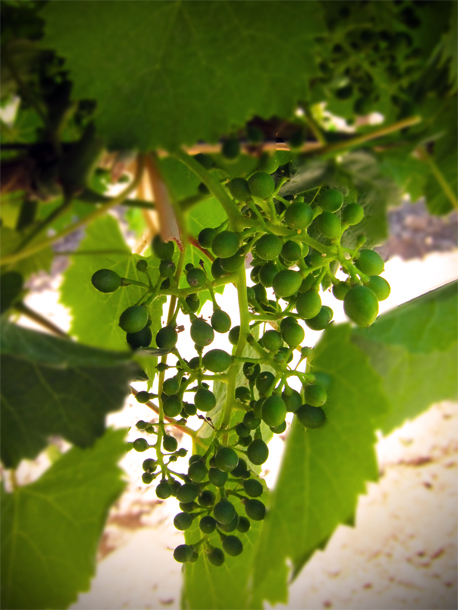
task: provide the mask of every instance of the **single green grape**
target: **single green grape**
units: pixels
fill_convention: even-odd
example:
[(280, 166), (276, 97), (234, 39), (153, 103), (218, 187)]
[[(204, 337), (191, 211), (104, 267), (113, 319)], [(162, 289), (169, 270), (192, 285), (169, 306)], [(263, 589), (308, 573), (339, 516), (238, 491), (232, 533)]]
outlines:
[(282, 398), (285, 404), (287, 412), (294, 412), (301, 406), (302, 402), (301, 395), (297, 391), (287, 387), (288, 392), (284, 391), (282, 394)]
[(262, 259), (268, 261), (272, 260), (277, 259), (280, 254), (282, 250), (283, 245), (282, 241), (278, 236), (270, 234), (265, 234), (255, 242), (255, 251), (257, 256)]
[(156, 471), (157, 465), (157, 461), (151, 458), (147, 458), (149, 459), (144, 460), (142, 464), (142, 467), (145, 472), (154, 472), (155, 469)]
[(122, 281), (120, 276), (115, 272), (111, 270), (107, 269), (102, 269), (94, 273), (91, 280), (94, 287), (99, 291), (103, 293), (111, 293), (117, 290), (121, 285)]
[(169, 396), (176, 395), (180, 387), (181, 381), (181, 380), (178, 376), (174, 376), (164, 380), (163, 385), (163, 392)]
[(198, 154), (194, 156), (194, 159), (200, 163), (206, 169), (210, 169), (213, 167), (214, 163), (213, 159), (208, 155), (204, 153), (198, 153)]
[(245, 493), (249, 496), (254, 498), (261, 496), (263, 492), (263, 488), (262, 484), (258, 481), (254, 479), (248, 479), (243, 481), (243, 485)]
[(348, 225), (357, 225), (363, 220), (364, 216), (364, 208), (357, 203), (349, 204), (343, 209), (341, 219), (342, 217), (342, 222)]
[(390, 284), (383, 278), (377, 275), (373, 275), (369, 277), (369, 281), (366, 285), (369, 289), (373, 291), (376, 296), (378, 301), (382, 301), (387, 299), (389, 297), (391, 290)]
[(302, 230), (309, 226), (313, 218), (313, 211), (309, 204), (299, 202), (294, 202), (287, 209), (284, 216), (284, 220), (288, 227), (295, 230)]
[(149, 447), (148, 441), (146, 439), (142, 438), (138, 438), (134, 441), (133, 442), (133, 446), (134, 450), (138, 452), (142, 452), (146, 451)]
[(222, 566), (225, 561), (225, 559), (224, 552), (220, 549), (216, 547), (214, 547), (208, 552), (207, 557), (209, 562), (216, 567)]
[(221, 259), (221, 266), (226, 272), (231, 273), (235, 272), (238, 269), (243, 266), (245, 259), (245, 250), (241, 247), (235, 254), (229, 257)]
[(295, 413), (295, 414), (304, 427), (314, 429), (316, 429), (324, 425), (326, 419), (326, 415), (324, 411), (321, 407), (315, 407), (307, 404), (303, 404)]
[(223, 268), (221, 265), (222, 258), (216, 258), (213, 262), (211, 267), (211, 271), (213, 278), (217, 279), (227, 274), (227, 273)]
[(238, 177), (231, 180), (227, 185), (230, 193), (233, 198), (238, 201), (246, 202), (250, 201), (252, 196), (247, 181), (240, 177)]
[(161, 260), (159, 267), (159, 272), (161, 277), (168, 278), (172, 277), (175, 273), (176, 269), (176, 267), (173, 261), (168, 259), (166, 260)]
[(327, 400), (327, 393), (324, 387), (320, 384), (311, 384), (305, 386), (304, 391), (304, 395), (306, 403), (315, 407), (321, 406), (325, 404)]
[(239, 516), (239, 522), (237, 526), (237, 530), (241, 533), (247, 533), (251, 526), (250, 520), (245, 517), (241, 516), (240, 518)]
[(279, 332), (272, 330), (268, 330), (263, 334), (262, 339), (262, 346), (269, 351), (274, 353), (278, 351), (282, 345), (282, 338)]
[(193, 519), (190, 513), (182, 512), (177, 514), (174, 518), (174, 524), (175, 528), (181, 531), (187, 530), (192, 524)]
[(250, 444), (247, 449), (247, 454), (248, 458), (252, 463), (256, 465), (260, 465), (266, 462), (268, 458), (269, 452), (268, 448), (265, 442), (261, 439), (254, 439)]
[(263, 199), (267, 199), (273, 195), (275, 188), (275, 182), (271, 175), (266, 172), (257, 172), (251, 176), (248, 181), (249, 190), (253, 196)]
[(316, 201), (317, 205), (318, 205), (324, 210), (331, 213), (338, 211), (342, 207), (343, 203), (343, 197), (342, 193), (338, 190), (334, 188), (329, 188), (329, 189), (321, 191)]
[(206, 274), (201, 268), (196, 267), (190, 270), (189, 270), (187, 274), (186, 279), (189, 285), (194, 288), (200, 288), (204, 286), (207, 280)]
[(239, 237), (236, 233), (229, 231), (223, 231), (216, 235), (212, 243), (212, 249), (215, 255), (220, 258), (227, 258), (234, 255), (239, 250), (240, 244)]
[(384, 270), (384, 262), (380, 255), (376, 252), (372, 250), (366, 249), (360, 250), (358, 259), (354, 261), (355, 266), (361, 271), (365, 274), (371, 276), (376, 275), (380, 275)]
[(240, 144), (237, 138), (229, 138), (223, 142), (222, 149), (222, 154), (227, 160), (232, 161), (236, 160), (240, 153)]
[(217, 522), (216, 521), (213, 517), (209, 516), (203, 516), (199, 522), (199, 526), (201, 530), (204, 534), (210, 534), (214, 532), (215, 531)]
[(248, 402), (251, 398), (251, 394), (249, 388), (245, 386), (238, 386), (235, 391), (235, 398), (243, 402)]
[(180, 414), (183, 407), (182, 401), (180, 397), (176, 395), (168, 396), (164, 394), (162, 398), (164, 413), (169, 417), (175, 417)]
[(239, 518), (238, 514), (236, 513), (235, 512), (234, 518), (228, 523), (222, 523), (218, 522), (217, 524), (218, 530), (219, 530), (225, 533), (230, 533), (236, 530), (238, 524)]
[(275, 380), (275, 376), (271, 372), (267, 371), (264, 371), (258, 375), (256, 379), (256, 387), (261, 395), (267, 393), (271, 387)]
[(323, 236), (331, 239), (335, 239), (340, 236), (341, 230), (341, 224), (340, 220), (337, 216), (330, 212), (325, 211), (320, 215), (318, 216), (315, 222), (317, 227)]
[(257, 170), (264, 173), (273, 174), (278, 169), (279, 165), (279, 158), (275, 153), (271, 155), (267, 152), (264, 152), (261, 156), (258, 165)]
[(235, 469), (231, 471), (231, 477), (240, 478), (245, 478), (245, 477), (249, 476), (248, 466), (245, 460), (241, 458), (240, 458), (238, 463)]
[(260, 501), (256, 499), (250, 499), (245, 502), (245, 509), (247, 516), (251, 519), (255, 521), (259, 521), (264, 519), (266, 510), (264, 504)]
[(153, 481), (154, 477), (154, 475), (153, 474), (148, 472), (144, 472), (142, 476), (142, 482), (147, 485), (151, 483)]
[(186, 483), (181, 486), (177, 493), (176, 497), (179, 502), (187, 504), (193, 502), (197, 499), (200, 490), (198, 485), (191, 483)]
[(160, 235), (156, 235), (152, 241), (151, 247), (154, 253), (159, 259), (164, 260), (169, 260), (173, 258), (174, 248), (174, 242), (172, 241), (165, 242), (161, 239)]
[(192, 482), (198, 483), (204, 481), (208, 473), (207, 467), (203, 461), (196, 461), (189, 465), (188, 475)]
[(172, 490), (170, 485), (166, 480), (162, 480), (158, 485), (156, 489), (156, 496), (160, 499), (166, 499), (171, 496), (171, 494)]
[(215, 501), (215, 494), (210, 490), (205, 490), (200, 493), (200, 494), (198, 498), (198, 504), (203, 507), (209, 507), (214, 505)]
[(135, 305), (127, 308), (121, 315), (119, 321), (119, 326), (127, 333), (137, 333), (144, 329), (148, 321), (148, 313), (146, 308), (141, 305)]
[(222, 544), (224, 552), (231, 556), (236, 556), (240, 555), (243, 551), (243, 544), (237, 536), (231, 535), (230, 536), (226, 536), (223, 540)]
[(218, 468), (213, 467), (209, 469), (208, 477), (211, 483), (217, 487), (224, 487), (225, 484), (228, 478), (228, 473), (223, 471)]
[(261, 423), (260, 419), (256, 417), (253, 411), (249, 411), (244, 415), (243, 422), (243, 423), (248, 429), (253, 430), (259, 427)]
[(309, 290), (305, 292), (300, 294), (299, 294), (296, 300), (295, 304), (297, 313), (300, 315), (302, 319), (306, 320), (317, 316), (321, 309), (322, 305), (321, 299), (317, 291), (313, 290)]
[(302, 248), (298, 243), (291, 240), (287, 240), (282, 246), (281, 255), (285, 261), (291, 262), (295, 262), (301, 257), (302, 253)]
[(206, 249), (211, 248), (212, 243), (217, 234), (216, 229), (210, 228), (205, 228), (199, 233), (198, 238), (198, 242), (200, 246)]
[(183, 563), (191, 561), (194, 552), (192, 547), (185, 544), (183, 544), (176, 547), (173, 553), (173, 556), (176, 561), (180, 563)]
[(328, 326), (332, 319), (333, 313), (332, 309), (326, 306), (322, 306), (320, 312), (313, 318), (305, 320), (306, 325), (313, 330), (324, 330)]
[(345, 297), (345, 296), (350, 289), (350, 285), (345, 282), (339, 281), (338, 283), (333, 285), (332, 292), (334, 297), (338, 300), (343, 301)]
[(194, 403), (197, 409), (201, 411), (206, 412), (212, 410), (216, 405), (216, 398), (214, 394), (209, 390), (204, 388), (200, 388), (195, 394)]
[(375, 320), (378, 314), (378, 301), (376, 296), (372, 290), (365, 286), (358, 285), (351, 288), (347, 293), (344, 300), (344, 310), (347, 316), (359, 326), (366, 327), (370, 326)]
[(254, 381), (260, 373), (260, 365), (258, 364), (246, 362), (243, 366), (242, 369), (244, 376), (250, 381)]
[(227, 500), (220, 500), (215, 506), (213, 510), (214, 517), (216, 521), (223, 524), (227, 524), (231, 522), (234, 518), (236, 514), (235, 508), (233, 504)]
[(170, 350), (174, 348), (178, 340), (178, 335), (175, 329), (171, 326), (166, 326), (161, 328), (156, 335), (156, 343), (158, 348)]
[(203, 357), (203, 366), (208, 370), (215, 373), (222, 373), (228, 369), (232, 362), (232, 357), (226, 352), (217, 348), (206, 353)]
[(151, 329), (147, 326), (140, 331), (135, 333), (126, 333), (126, 340), (130, 347), (134, 349), (138, 349), (142, 347), (147, 347), (151, 344), (152, 338), (152, 334)]
[(162, 444), (165, 451), (172, 452), (176, 451), (178, 444), (177, 440), (173, 437), (169, 435), (164, 435), (162, 439)]
[(282, 337), (285, 342), (289, 347), (294, 348), (301, 344), (304, 338), (305, 334), (303, 328), (298, 324), (292, 324), (287, 326), (282, 332)]
[(235, 469), (238, 463), (239, 459), (237, 454), (232, 448), (228, 447), (220, 447), (217, 452), (215, 460), (217, 468), (225, 472), (230, 472)]
[(206, 322), (203, 319), (197, 318), (193, 320), (191, 325), (190, 332), (191, 337), (195, 344), (200, 347), (204, 347), (209, 345), (213, 342), (214, 338), (214, 331), (212, 327)]
[(296, 293), (301, 285), (302, 281), (302, 275), (298, 272), (289, 269), (280, 271), (274, 278), (272, 283), (274, 291), (277, 297), (287, 297)]
[(150, 400), (150, 393), (146, 391), (141, 391), (137, 393), (135, 397), (136, 399), (139, 403), (144, 404)]
[(284, 402), (280, 396), (276, 395), (272, 395), (263, 402), (262, 409), (262, 418), (264, 422), (268, 425), (273, 427), (281, 425), (285, 421), (286, 413), (286, 407)]
[(283, 423), (278, 426), (271, 426), (270, 429), (274, 434), (281, 434), (285, 432), (286, 428), (286, 421), (283, 422)]

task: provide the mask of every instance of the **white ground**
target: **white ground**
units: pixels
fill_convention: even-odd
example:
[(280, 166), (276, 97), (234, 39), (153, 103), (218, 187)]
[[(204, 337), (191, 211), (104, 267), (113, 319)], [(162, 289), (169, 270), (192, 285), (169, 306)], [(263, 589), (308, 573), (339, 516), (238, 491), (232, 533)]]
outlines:
[[(457, 609), (456, 575), (457, 571), (457, 471), (458, 417), (455, 403), (441, 403), (377, 444), (381, 476), (379, 484), (369, 484), (367, 495), (360, 498), (355, 528), (339, 527), (324, 552), (317, 552), (291, 587), (288, 608), (301, 609), (331, 608), (376, 610), (413, 609)], [(172, 519), (178, 508), (176, 500), (158, 503), (153, 490), (141, 484), (141, 455), (130, 451), (123, 463), (130, 480), (128, 490), (112, 513), (100, 547), (101, 559), (90, 592), (81, 595), (72, 608), (89, 610), (116, 609), (179, 608), (181, 580), (180, 565), (173, 560), (171, 551), (183, 538), (173, 527)], [(402, 262), (399, 258), (388, 261), (384, 275), (392, 287), (392, 296), (381, 306), (381, 313), (458, 277), (458, 253), (432, 254), (423, 261)], [(69, 314), (58, 302), (58, 293), (54, 290), (30, 295), (27, 301), (30, 306), (48, 316), (63, 329), (69, 329)], [(110, 423), (117, 426), (133, 426), (138, 419), (147, 417), (151, 412), (130, 397), (123, 411), (110, 417)], [(268, 485), (274, 482), (284, 442), (277, 437), (271, 444), (271, 457), (266, 465)], [(47, 463), (40, 460), (35, 464), (24, 464), (17, 475), (22, 482), (35, 478)], [(228, 289), (219, 302), (236, 324), (234, 294)], [(336, 322), (345, 319), (339, 303), (329, 295), (329, 304), (334, 308)], [(309, 331), (304, 344), (312, 345), (320, 333)], [(140, 435), (133, 429), (129, 434), (130, 441)], [(25, 324), (34, 327), (28, 320), (20, 320)], [(189, 447), (188, 439), (183, 439), (183, 445)]]

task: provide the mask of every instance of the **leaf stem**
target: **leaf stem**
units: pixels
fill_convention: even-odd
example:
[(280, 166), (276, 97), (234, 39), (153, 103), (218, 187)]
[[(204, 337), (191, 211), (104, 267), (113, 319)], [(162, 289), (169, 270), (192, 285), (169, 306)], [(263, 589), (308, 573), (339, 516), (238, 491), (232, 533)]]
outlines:
[(25, 303), (21, 301), (14, 304), (13, 307), (17, 312), (33, 321), (49, 331), (54, 334), (62, 338), (70, 339), (69, 335), (62, 330), (40, 314), (26, 305)]

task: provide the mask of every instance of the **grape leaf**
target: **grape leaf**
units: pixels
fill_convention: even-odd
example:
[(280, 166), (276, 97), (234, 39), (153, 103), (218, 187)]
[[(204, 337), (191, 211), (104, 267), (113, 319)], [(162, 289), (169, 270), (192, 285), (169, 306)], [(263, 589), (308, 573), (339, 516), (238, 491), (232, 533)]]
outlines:
[[(30, 256), (8, 266), (8, 271), (15, 270), (26, 278), (33, 273), (41, 271), (49, 271), (53, 258), (53, 253), (50, 246), (35, 253)], [(12, 229), (5, 227), (0, 227), (0, 258), (8, 255), (14, 253), (26, 236), (29, 231), (24, 231), (20, 233)]]
[(62, 609), (76, 601), (79, 592), (89, 590), (91, 578), (95, 575), (95, 558), (99, 541), (110, 505), (119, 497), (125, 485), (120, 476), (122, 472), (116, 464), (125, 452), (125, 430), (110, 430), (89, 449), (72, 448), (55, 462), (35, 483), (16, 488), (11, 494), (1, 489), (2, 553), (2, 607), (13, 609)]
[(446, 399), (455, 400), (457, 396), (458, 342), (456, 313), (457, 309), (457, 283), (455, 282), (445, 287), (433, 291), (398, 308), (384, 315), (369, 329), (355, 329), (351, 335), (356, 345), (367, 354), (373, 367), (382, 378), (385, 392), (391, 404), (391, 410), (380, 422), (382, 431), (386, 434), (403, 424), (406, 420), (415, 418), (432, 404)]
[[(143, 257), (131, 253), (122, 236), (117, 222), (112, 216), (105, 216), (91, 223), (86, 230), (86, 235), (72, 259), (72, 263), (64, 274), (64, 280), (61, 287), (60, 302), (70, 308), (72, 315), (71, 334), (80, 341), (86, 344), (107, 349), (128, 349), (124, 331), (118, 326), (120, 314), (128, 307), (135, 304), (145, 292), (143, 288), (133, 285), (120, 288), (113, 293), (103, 294), (94, 289), (91, 282), (92, 274), (102, 268), (114, 270), (122, 277), (144, 282), (146, 278), (145, 274), (138, 272), (135, 263)], [(149, 309), (152, 325), (153, 340), (161, 325), (162, 308), (166, 298), (155, 299)], [(158, 279), (158, 260), (154, 257), (146, 258), (153, 283)], [(83, 254), (87, 251), (115, 251), (99, 254)]]
[(421, 161), (413, 156), (410, 150), (400, 150), (394, 149), (378, 154), (378, 167), (380, 172), (395, 182), (403, 194), (409, 194), (411, 201), (414, 202), (418, 201), (423, 195), (426, 178), (425, 171), (425, 164)]
[(171, 2), (147, 1), (128, 3), (48, 3), (43, 12), (46, 22), (43, 47), (53, 49), (64, 58), (74, 84), (73, 96), (79, 99), (95, 99), (97, 103), (97, 125), (112, 149), (138, 148), (144, 150), (160, 147), (170, 150), (184, 144), (193, 144), (199, 139), (213, 141), (253, 117), (290, 116), (298, 100), (307, 98), (307, 79), (317, 73), (313, 38), (325, 30), (319, 2), (268, 2), (260, 6), (258, 2)]
[(22, 458), (34, 459), (46, 445), (49, 436), (58, 435), (81, 447), (90, 446), (104, 431), (106, 413), (120, 409), (129, 390), (129, 382), (137, 377), (139, 368), (131, 359), (129, 354), (101, 350), (80, 345), (71, 341), (36, 332), (5, 322), (1, 327), (2, 401), (1, 458), (6, 467), (16, 467)]
[(373, 418), (378, 417), (387, 409), (387, 401), (381, 386), (381, 379), (372, 369), (366, 356), (350, 342), (351, 330), (350, 325), (330, 326), (314, 350), (314, 370), (327, 374), (331, 381), (325, 408), (328, 418), (325, 426), (316, 430), (307, 430), (295, 419), (288, 435), (285, 452), (276, 486), (272, 492), (268, 515), (257, 546), (255, 559), (252, 566), (254, 607), (261, 607), (264, 598), (271, 603), (287, 602), (286, 557), (292, 560), (293, 576), (297, 574), (316, 549), (323, 547), (339, 523), (346, 523), (354, 516), (358, 494), (365, 493), (365, 481), (377, 481), (378, 471), (374, 448), (375, 438)]

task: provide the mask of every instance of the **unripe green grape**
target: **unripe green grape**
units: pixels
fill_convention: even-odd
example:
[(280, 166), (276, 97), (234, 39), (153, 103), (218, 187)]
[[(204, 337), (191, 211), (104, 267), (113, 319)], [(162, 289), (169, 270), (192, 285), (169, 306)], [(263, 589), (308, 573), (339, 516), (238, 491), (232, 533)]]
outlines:
[(256, 417), (253, 411), (249, 411), (244, 415), (243, 422), (243, 423), (248, 429), (253, 430), (259, 427), (261, 423), (260, 419)]
[(182, 399), (176, 395), (170, 396), (163, 395), (163, 407), (165, 415), (169, 417), (175, 417), (180, 414), (183, 407)]
[(267, 294), (265, 288), (262, 284), (258, 283), (259, 284), (256, 284), (252, 287), (255, 293), (256, 299), (258, 303), (262, 303), (267, 301)]
[(215, 467), (209, 469), (208, 477), (210, 481), (214, 486), (219, 487), (224, 487), (225, 484), (228, 478), (228, 473), (223, 471)]
[(175, 528), (181, 531), (184, 531), (188, 529), (192, 525), (192, 521), (193, 521), (192, 517), (189, 513), (183, 512), (177, 514), (174, 518), (174, 524)]
[(180, 387), (181, 379), (175, 376), (164, 380), (163, 385), (163, 392), (169, 396), (171, 396), (177, 393)]
[(292, 203), (287, 209), (284, 216), (284, 220), (288, 227), (295, 230), (302, 230), (309, 226), (313, 218), (313, 211), (309, 204), (298, 202), (296, 203)]
[(332, 292), (334, 296), (337, 300), (343, 301), (345, 297), (345, 296), (350, 289), (350, 285), (344, 282), (340, 281), (338, 283), (333, 285)]
[(273, 174), (278, 169), (279, 165), (279, 158), (275, 153), (271, 155), (267, 152), (265, 152), (261, 155), (257, 169), (259, 172), (263, 172), (269, 174)]
[(192, 547), (185, 544), (183, 544), (176, 547), (173, 553), (173, 556), (176, 561), (180, 563), (183, 563), (191, 561), (194, 552)]
[(338, 190), (334, 188), (331, 188), (326, 190), (322, 190), (317, 198), (316, 203), (324, 210), (331, 213), (338, 211), (342, 207), (343, 203), (343, 198), (342, 193)]
[(162, 444), (165, 451), (172, 452), (176, 451), (178, 444), (177, 440), (173, 437), (169, 435), (164, 435), (162, 440)]
[(204, 248), (209, 249), (217, 233), (216, 229), (210, 228), (205, 228), (199, 233), (198, 238), (198, 242), (200, 246)]
[(253, 520), (258, 521), (265, 519), (265, 505), (260, 501), (256, 499), (250, 499), (245, 502), (245, 510), (248, 517)]
[(255, 247), (256, 255), (260, 258), (268, 261), (272, 260), (277, 259), (282, 249), (283, 245), (282, 240), (278, 236), (270, 234), (265, 234), (255, 242)]
[(316, 407), (306, 404), (304, 404), (297, 410), (295, 414), (304, 427), (314, 429), (321, 427), (325, 423), (326, 419), (326, 415), (324, 411), (321, 407)]
[(126, 340), (132, 349), (137, 349), (143, 347), (147, 347), (151, 344), (152, 338), (152, 334), (151, 329), (147, 326), (140, 331), (135, 333), (126, 333)]
[(219, 530), (225, 533), (230, 533), (236, 530), (238, 524), (239, 518), (238, 514), (236, 513), (235, 512), (234, 518), (228, 523), (223, 523), (217, 522), (217, 526)]
[(119, 321), (119, 326), (127, 333), (137, 333), (144, 329), (148, 321), (148, 316), (147, 309), (141, 305), (135, 305), (127, 308), (121, 315)]
[(149, 447), (149, 445), (146, 439), (142, 438), (138, 438), (134, 441), (133, 442), (133, 446), (134, 450), (138, 452), (142, 452), (146, 451)]
[(246, 129), (247, 139), (250, 143), (256, 144), (260, 144), (264, 139), (264, 133), (261, 128), (255, 125), (248, 125)]
[(173, 276), (176, 270), (176, 266), (172, 260), (162, 260), (159, 266), (159, 270), (160, 276), (165, 278), (169, 278)]
[(154, 477), (154, 475), (148, 472), (144, 472), (142, 476), (142, 481), (143, 483), (148, 485), (149, 484), (153, 481)]
[(239, 250), (240, 244), (239, 237), (236, 233), (229, 231), (223, 231), (216, 235), (212, 243), (212, 249), (214, 253), (217, 257), (223, 258), (227, 258), (234, 255)]
[(174, 242), (172, 241), (167, 242), (163, 242), (160, 235), (156, 235), (152, 241), (151, 247), (154, 253), (159, 259), (164, 260), (169, 260), (173, 258), (174, 248)]
[(302, 253), (302, 249), (300, 245), (292, 240), (288, 240), (282, 245), (281, 255), (285, 261), (291, 262), (295, 262), (301, 257)]
[(370, 326), (375, 320), (378, 314), (378, 303), (376, 295), (370, 289), (365, 286), (358, 285), (351, 288), (346, 295), (344, 301), (344, 310), (347, 316), (358, 325), (364, 327)]
[(205, 534), (210, 534), (214, 532), (216, 528), (216, 521), (213, 517), (209, 516), (203, 516), (199, 523), (199, 527), (201, 531)]
[(249, 389), (245, 386), (238, 386), (235, 391), (235, 398), (243, 402), (245, 401), (249, 401), (251, 398), (251, 394)]
[(222, 147), (222, 154), (226, 159), (230, 161), (234, 161), (239, 156), (240, 152), (240, 144), (237, 138), (231, 138), (224, 141)]
[(280, 331), (282, 331), (289, 325), (293, 325), (297, 324), (297, 321), (295, 317), (291, 316), (287, 316), (283, 318), (280, 323)]
[(194, 502), (197, 498), (199, 494), (199, 486), (193, 483), (186, 483), (181, 486), (177, 493), (177, 500), (182, 503), (186, 503)]
[(148, 265), (147, 261), (143, 259), (140, 260), (136, 262), (136, 269), (140, 272), (146, 272)]
[(202, 319), (197, 318), (191, 323), (190, 333), (191, 337), (197, 346), (203, 347), (207, 346), (213, 342), (214, 338), (214, 332), (212, 327), (206, 322)]
[[(194, 502), (193, 501), (188, 503), (179, 502), (180, 511), (192, 513), (199, 506)], [(177, 492), (176, 496), (178, 494), (178, 490)]]
[(259, 281), (259, 274), (261, 267), (261, 265), (255, 265), (252, 269), (250, 273), (250, 278), (256, 285)]
[(372, 250), (366, 249), (360, 250), (358, 259), (354, 263), (357, 268), (365, 274), (369, 276), (375, 275), (379, 275), (383, 272), (384, 268), (384, 264), (383, 260), (380, 255), (376, 252)]
[(230, 472), (235, 469), (238, 463), (239, 459), (237, 454), (234, 450), (229, 447), (220, 447), (216, 455), (216, 467), (225, 472)]
[(276, 275), (273, 280), (273, 288), (275, 293), (277, 297), (287, 297), (292, 295), (296, 293), (301, 285), (302, 281), (302, 275), (298, 272), (291, 270), (283, 270)]
[(325, 211), (325, 212), (318, 216), (315, 222), (317, 227), (323, 236), (331, 239), (335, 239), (340, 236), (341, 230), (341, 223), (338, 217), (333, 214), (333, 213)]
[(213, 278), (217, 279), (227, 274), (227, 272), (222, 268), (221, 263), (222, 258), (216, 258), (213, 262), (211, 267), (211, 271)]
[(264, 348), (271, 352), (277, 352), (282, 345), (282, 339), (281, 334), (274, 330), (267, 330), (262, 337), (262, 344)]
[(255, 292), (252, 287), (247, 287), (247, 299), (249, 303), (251, 303), (256, 300)]
[(208, 155), (203, 153), (198, 153), (198, 154), (194, 156), (194, 159), (200, 163), (201, 165), (207, 169), (211, 169), (213, 167), (214, 163), (213, 159)]
[(242, 369), (244, 376), (250, 381), (251, 381), (255, 380), (260, 373), (260, 365), (258, 364), (246, 362), (243, 366)]
[(188, 271), (186, 278), (189, 285), (194, 288), (199, 288), (205, 285), (207, 278), (205, 273), (201, 268), (196, 267)]
[(206, 412), (212, 410), (216, 405), (216, 398), (214, 394), (209, 390), (204, 388), (200, 388), (195, 394), (194, 403), (197, 409), (201, 411)]
[(247, 449), (247, 454), (248, 458), (253, 464), (257, 465), (261, 465), (266, 462), (268, 458), (269, 452), (268, 448), (265, 442), (261, 439), (254, 439)]
[(145, 472), (153, 472), (157, 467), (157, 461), (151, 458), (147, 458), (149, 459), (144, 460), (142, 464), (142, 467)]
[(238, 269), (243, 266), (245, 259), (245, 252), (243, 248), (240, 248), (235, 254), (227, 258), (221, 259), (221, 267), (229, 273), (233, 273)]
[(261, 496), (263, 492), (263, 488), (262, 484), (258, 481), (254, 479), (248, 479), (243, 481), (243, 485), (245, 493), (249, 496), (253, 498)]
[(320, 311), (322, 306), (321, 299), (317, 291), (312, 290), (308, 290), (297, 297), (295, 305), (296, 306), (296, 310), (303, 320), (305, 320), (316, 317)]
[(306, 325), (313, 330), (324, 330), (328, 325), (332, 319), (333, 315), (332, 309), (326, 306), (322, 306), (322, 307), (318, 315), (313, 318), (305, 320)]
[(91, 281), (93, 286), (99, 291), (103, 293), (111, 293), (117, 290), (121, 285), (121, 277), (115, 272), (111, 270), (107, 269), (101, 269), (93, 274)]
[(208, 473), (207, 467), (203, 461), (197, 461), (190, 464), (188, 471), (188, 475), (191, 480), (196, 483), (202, 482), (206, 477)]
[(261, 395), (267, 393), (271, 387), (275, 380), (275, 376), (271, 372), (267, 371), (263, 371), (257, 376), (256, 381), (256, 387)]
[(246, 180), (240, 177), (237, 177), (230, 181), (227, 186), (231, 195), (234, 199), (238, 201), (247, 202), (251, 200), (251, 193)]
[(234, 346), (238, 344), (240, 332), (240, 326), (237, 325), (232, 328), (229, 332), (228, 339), (230, 343)]
[(262, 418), (264, 422), (268, 425), (273, 427), (278, 426), (285, 421), (286, 413), (286, 407), (281, 397), (276, 395), (272, 395), (263, 402), (262, 409)]
[(282, 336), (284, 341), (289, 347), (294, 348), (298, 346), (303, 341), (305, 334), (303, 328), (298, 324), (293, 325), (291, 324), (286, 327), (282, 332)]
[(207, 556), (209, 562), (216, 567), (222, 566), (225, 560), (224, 552), (220, 549), (216, 547), (213, 547)]
[(227, 500), (222, 500), (216, 504), (213, 511), (214, 517), (216, 521), (223, 524), (227, 524), (231, 522), (234, 518), (236, 514), (235, 508), (233, 504)]
[(215, 502), (215, 494), (210, 490), (205, 490), (203, 491), (202, 491), (198, 498), (198, 502), (200, 506), (204, 507), (208, 507), (212, 506)]
[(250, 521), (245, 517), (241, 516), (240, 518), (239, 516), (239, 522), (237, 526), (237, 530), (241, 533), (247, 533), (249, 530), (251, 526)]
[(317, 407), (321, 406), (325, 404), (327, 400), (327, 393), (324, 387), (320, 384), (311, 384), (305, 386), (304, 391), (304, 395), (306, 403), (312, 406)]
[(192, 313), (196, 313), (199, 310), (200, 306), (200, 300), (195, 301), (197, 300), (192, 299), (190, 294), (190, 296), (186, 297), (185, 301), (187, 306)]
[(233, 535), (231, 535), (224, 538), (222, 543), (223, 549), (228, 555), (232, 556), (236, 556), (240, 555), (243, 551), (243, 545), (239, 538)]
[(278, 426), (273, 427), (272, 425), (270, 428), (270, 430), (275, 434), (282, 434), (286, 429), (286, 421), (283, 422), (283, 423)]
[(231, 471), (231, 476), (237, 478), (239, 478), (249, 476), (248, 467), (247, 463), (244, 459), (240, 458), (238, 463), (235, 469)]
[(252, 195), (261, 199), (266, 199), (272, 196), (274, 192), (275, 188), (275, 182), (271, 175), (266, 172), (257, 172), (249, 178), (248, 183), (249, 189)]
[(162, 282), (160, 287), (162, 291), (163, 290), (168, 290), (170, 287), (170, 278), (165, 278)]
[(341, 216), (342, 222), (348, 225), (357, 225), (363, 220), (364, 216), (364, 208), (357, 203), (353, 203), (347, 205), (344, 209)]
[(135, 397), (138, 402), (142, 404), (144, 404), (150, 400), (150, 393), (146, 391), (141, 391), (137, 393)]
[(175, 329), (171, 326), (166, 326), (161, 328), (156, 335), (156, 343), (158, 348), (170, 350), (174, 348), (176, 344), (178, 339), (178, 335)]
[(289, 388), (288, 394), (286, 391), (282, 393), (282, 397), (286, 407), (287, 412), (294, 412), (301, 406), (302, 400), (300, 394), (295, 390)]
[(170, 485), (166, 480), (162, 480), (158, 485), (156, 489), (156, 496), (160, 499), (166, 499), (171, 496), (171, 492), (172, 490)]
[(370, 276), (369, 281), (366, 285), (369, 289), (373, 291), (376, 296), (378, 301), (382, 301), (387, 299), (389, 297), (391, 290), (390, 284), (383, 278), (374, 274), (373, 276)]

